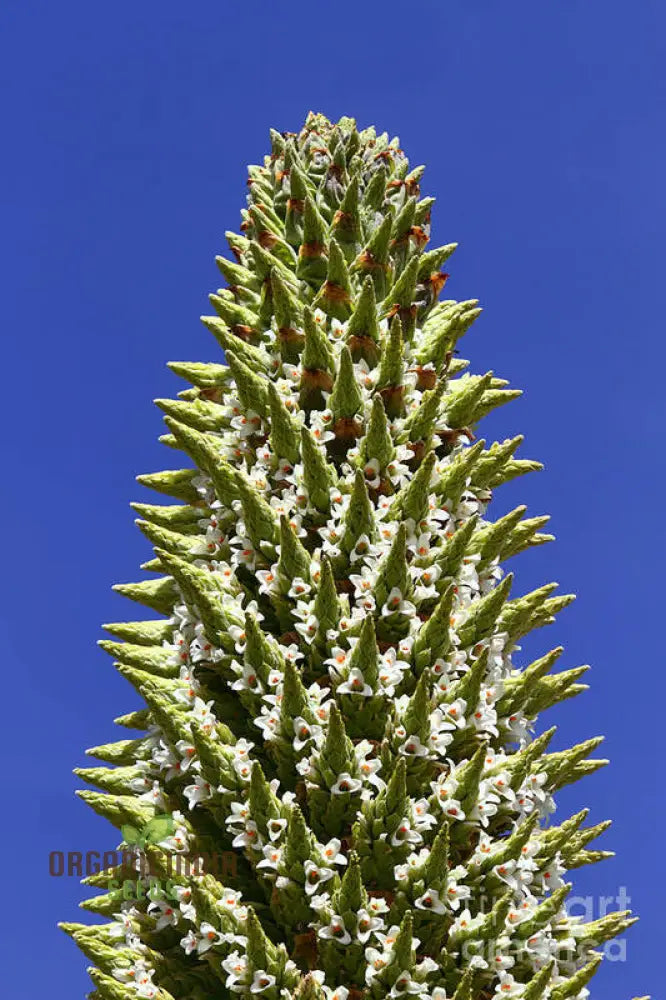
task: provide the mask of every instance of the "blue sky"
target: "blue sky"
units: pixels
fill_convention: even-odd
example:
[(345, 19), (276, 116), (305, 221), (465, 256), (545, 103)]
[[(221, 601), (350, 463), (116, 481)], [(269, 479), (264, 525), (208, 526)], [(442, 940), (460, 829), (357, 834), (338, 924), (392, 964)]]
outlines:
[(128, 501), (143, 498), (133, 476), (169, 466), (172, 456), (156, 442), (161, 420), (151, 400), (182, 388), (165, 367), (166, 360), (215, 360), (218, 349), (197, 319), (219, 279), (212, 258), (225, 250), (223, 231), (237, 226), (245, 191), (245, 166), (267, 152), (269, 126), (296, 131), (310, 108), (397, 133), (412, 163), (428, 163), (423, 191), (435, 195), (434, 240), (459, 242), (446, 292), (458, 298), (479, 297), (487, 311), (463, 345), (477, 372), (492, 368), (526, 393), (487, 423), (485, 435), (527, 434), (523, 455), (544, 460), (547, 470), (510, 486), (497, 499), (498, 514), (523, 501), (533, 513), (550, 512), (557, 542), (517, 560), (517, 587), (525, 591), (551, 578), (580, 597), (555, 626), (530, 642), (528, 652), (566, 644), (566, 666), (592, 662), (590, 692), (550, 714), (560, 747), (605, 732), (612, 766), (559, 797), (561, 818), (588, 804), (592, 820), (615, 819), (603, 843), (617, 858), (576, 874), (576, 894), (615, 895), (623, 885), (642, 920), (628, 935), (626, 962), (608, 963), (594, 981), (592, 1000), (624, 1000), (656, 991), (663, 978), (663, 836), (663, 670), (664, 336), (658, 288), (663, 287), (666, 9), (656, 0), (630, 5), (612, 0), (351, 3), (142, 2), (39, 4), (31, 0), (5, 0), (0, 13), (0, 77), (3, 93), (2, 215), (3, 337), (4, 592), (0, 620), (5, 666), (4, 878), (6, 959), (2, 981), (12, 999), (82, 997), (89, 987), (83, 957), (55, 927), (57, 919), (77, 919), (78, 883), (47, 877), (48, 851), (114, 847), (113, 832), (72, 795), (84, 748), (116, 738), (111, 719), (134, 706), (132, 693), (96, 645), (102, 622), (132, 617), (133, 608), (109, 590), (114, 582), (135, 579), (149, 548), (133, 525)]

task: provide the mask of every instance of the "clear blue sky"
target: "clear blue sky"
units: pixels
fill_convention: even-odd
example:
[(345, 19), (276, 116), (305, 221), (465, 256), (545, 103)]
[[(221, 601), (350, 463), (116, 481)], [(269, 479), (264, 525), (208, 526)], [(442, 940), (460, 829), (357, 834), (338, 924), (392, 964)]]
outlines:
[(561, 818), (589, 803), (593, 821), (615, 818), (603, 846), (617, 851), (616, 859), (577, 873), (576, 892), (612, 896), (624, 885), (643, 921), (629, 932), (626, 963), (608, 964), (593, 983), (592, 1000), (624, 1000), (659, 990), (663, 981), (663, 787), (664, 611), (663, 315), (666, 149), (666, 8), (657, 0), (628, 4), (610, 0), (420, 0), (389, 2), (186, 3), (4, 0), (0, 14), (0, 74), (3, 95), (2, 216), (3, 411), (3, 595), (0, 624), (4, 654), (4, 936), (3, 993), (15, 1000), (82, 997), (89, 987), (83, 957), (55, 927), (57, 919), (77, 919), (78, 882), (47, 877), (48, 851), (114, 847), (113, 832), (74, 798), (71, 767), (84, 763), (83, 749), (115, 738), (112, 718), (134, 706), (132, 692), (95, 645), (101, 622), (131, 617), (134, 608), (110, 591), (111, 583), (135, 579), (149, 548), (133, 525), (128, 501), (143, 498), (133, 476), (169, 466), (172, 455), (156, 442), (162, 424), (151, 400), (182, 388), (165, 367), (166, 360), (214, 360), (217, 347), (197, 319), (219, 279), (212, 258), (225, 250), (223, 232), (237, 226), (245, 191), (245, 166), (267, 152), (269, 126), (297, 131), (309, 108), (397, 133), (413, 164), (428, 163), (423, 191), (437, 195), (433, 229), (436, 242), (460, 241), (447, 291), (458, 298), (480, 297), (487, 311), (463, 345), (477, 372), (491, 368), (525, 390), (525, 396), (492, 419), (487, 435), (527, 434), (524, 456), (543, 459), (547, 470), (503, 489), (497, 511), (525, 501), (533, 514), (550, 511), (557, 542), (517, 560), (518, 585), (523, 591), (553, 578), (580, 600), (530, 646), (535, 652), (564, 641), (567, 667), (590, 661), (592, 690), (549, 716), (560, 725), (559, 746), (605, 732), (612, 766), (559, 797)]

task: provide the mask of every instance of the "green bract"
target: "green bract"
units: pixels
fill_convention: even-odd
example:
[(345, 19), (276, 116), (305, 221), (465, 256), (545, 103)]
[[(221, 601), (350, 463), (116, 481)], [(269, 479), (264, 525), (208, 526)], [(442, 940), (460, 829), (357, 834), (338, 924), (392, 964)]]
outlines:
[[(633, 923), (626, 911), (586, 922), (566, 915), (567, 871), (609, 855), (588, 846), (607, 824), (584, 827), (585, 812), (556, 823), (552, 793), (606, 763), (590, 757), (599, 740), (548, 753), (552, 729), (537, 737), (537, 715), (585, 689), (582, 667), (554, 672), (559, 647), (526, 666), (511, 662), (521, 637), (551, 621), (572, 600), (549, 585), (524, 595), (500, 565), (526, 548), (548, 542), (544, 517), (526, 518), (523, 506), (493, 522), (486, 513), (495, 489), (540, 465), (516, 456), (521, 438), (490, 445), (476, 438), (479, 419), (518, 394), (492, 373), (469, 375), (455, 347), (480, 312), (477, 301), (440, 300), (447, 276), (441, 269), (456, 245), (427, 250), (432, 199), (420, 199), (421, 166), (412, 170), (396, 139), (312, 113), (299, 134), (273, 132), (271, 156), (249, 170), (249, 193), (240, 234), (227, 233), (234, 260), (217, 261), (228, 285), (210, 297), (216, 315), (203, 320), (225, 352), (210, 363), (178, 362), (170, 367), (191, 385), (174, 400), (158, 400), (168, 427), (165, 444), (183, 455), (187, 468), (141, 476), (139, 482), (166, 496), (166, 504), (136, 503), (140, 528), (155, 548), (145, 581), (115, 588), (159, 617), (105, 626), (116, 640), (103, 643), (146, 706), (117, 720), (132, 737), (88, 752), (109, 765), (77, 770), (97, 790), (80, 794), (124, 833), (157, 878), (172, 878), (169, 897), (118, 894), (119, 868), (85, 880), (102, 891), (83, 907), (112, 921), (94, 925), (63, 924), (91, 961), (95, 997), (106, 1000), (152, 997), (194, 1000), (240, 996), (358, 999), (408, 996), (434, 1000), (584, 998), (603, 944)], [(133, 874), (139, 889), (150, 882), (140, 869)]]

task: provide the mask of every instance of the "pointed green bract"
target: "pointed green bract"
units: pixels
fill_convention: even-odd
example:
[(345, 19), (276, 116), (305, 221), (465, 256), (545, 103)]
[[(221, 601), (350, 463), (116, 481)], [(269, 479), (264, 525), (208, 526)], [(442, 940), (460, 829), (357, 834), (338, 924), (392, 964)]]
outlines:
[[(593, 843), (609, 824), (586, 821), (587, 811), (554, 820), (554, 793), (607, 763), (594, 755), (600, 738), (548, 753), (554, 729), (543, 731), (541, 714), (583, 691), (585, 667), (559, 666), (560, 646), (526, 663), (517, 643), (552, 620), (572, 600), (550, 584), (518, 597), (502, 563), (545, 540), (546, 516), (526, 517), (523, 505), (494, 520), (488, 510), (494, 489), (540, 464), (515, 456), (522, 438), (488, 444), (476, 439), (479, 420), (519, 394), (494, 374), (468, 374), (456, 346), (480, 313), (477, 300), (438, 299), (449, 276), (441, 270), (456, 244), (427, 249), (433, 198), (421, 198), (422, 166), (411, 170), (397, 138), (311, 113), (299, 134), (271, 132), (271, 154), (249, 169), (249, 194), (240, 234), (226, 234), (234, 260), (217, 259), (227, 285), (210, 296), (216, 316), (203, 319), (222, 349), (212, 362), (173, 362), (171, 369), (190, 386), (158, 404), (168, 429), (163, 441), (195, 467), (139, 476), (140, 484), (163, 495), (134, 505), (140, 529), (155, 549), (145, 568), (163, 575), (114, 589), (156, 613), (104, 626), (113, 638), (101, 642), (141, 704), (115, 720), (129, 736), (88, 750), (95, 763), (74, 772), (90, 786), (80, 797), (117, 829), (114, 838), (133, 850), (129, 896), (123, 897), (123, 867), (117, 862), (85, 879), (99, 894), (81, 905), (107, 922), (93, 926), (63, 924), (91, 962), (96, 998), (264, 997), (268, 1000), (376, 1000), (407, 995), (422, 1000), (487, 1000), (504, 995), (529, 1000), (583, 1000), (603, 946), (634, 922), (628, 912), (595, 915), (586, 922), (567, 915), (568, 870), (611, 856)], [(152, 897), (147, 861), (172, 895)]]

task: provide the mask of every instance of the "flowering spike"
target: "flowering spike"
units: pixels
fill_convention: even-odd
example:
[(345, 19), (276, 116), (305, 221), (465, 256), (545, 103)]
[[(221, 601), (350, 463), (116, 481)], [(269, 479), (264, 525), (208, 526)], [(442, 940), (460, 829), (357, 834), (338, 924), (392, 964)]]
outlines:
[(362, 407), (363, 399), (354, 370), (351, 353), (347, 347), (343, 347), (340, 356), (340, 364), (331, 395), (329, 405), (336, 423), (352, 421)]
[[(387, 420), (385, 409), (380, 395), (376, 395), (373, 399), (371, 412), (366, 435), (361, 444), (361, 456), (364, 463), (370, 463), (374, 460), (377, 464), (377, 473), (383, 473), (395, 454), (395, 449)], [(374, 466), (370, 465), (370, 477), (374, 477), (375, 471)]]
[[(554, 729), (541, 730), (541, 713), (586, 689), (583, 666), (554, 671), (560, 647), (523, 665), (517, 643), (572, 601), (550, 584), (513, 599), (504, 561), (545, 540), (546, 517), (526, 517), (523, 505), (496, 519), (488, 512), (495, 488), (541, 465), (517, 456), (522, 437), (495, 443), (475, 439), (476, 422), (520, 393), (494, 374), (469, 374), (455, 347), (480, 313), (478, 300), (441, 299), (453, 243), (427, 251), (433, 198), (421, 196), (422, 167), (411, 168), (397, 138), (311, 113), (299, 133), (271, 133), (271, 155), (250, 168), (241, 233), (226, 233), (233, 259), (217, 261), (226, 285), (210, 297), (216, 315), (202, 319), (225, 354), (210, 363), (176, 362), (169, 367), (188, 387), (157, 403), (167, 423), (161, 441), (195, 466), (138, 477), (141, 484), (173, 499), (132, 505), (155, 552), (142, 568), (163, 575), (114, 589), (158, 613), (156, 620), (108, 624), (104, 647), (141, 702), (116, 720), (128, 737), (90, 749), (95, 766), (76, 768), (87, 801), (141, 851), (157, 878), (173, 883), (174, 899), (154, 899), (139, 866), (136, 898), (124, 905), (107, 881), (125, 878), (118, 866), (84, 880), (102, 894), (82, 904), (105, 923), (63, 927), (89, 957), (98, 1000), (219, 996), (348, 1000), (409, 996), (424, 1000), (480, 1000), (503, 996), (535, 1000), (579, 1000), (597, 964), (594, 949), (627, 929), (634, 919), (625, 911), (586, 922), (566, 914), (567, 870), (602, 860), (613, 852), (591, 848), (608, 823), (584, 825), (585, 809), (556, 825), (549, 822), (558, 789), (596, 771), (606, 761), (593, 757), (599, 738), (549, 753)], [(178, 861), (203, 858), (204, 866), (222, 848), (224, 870), (172, 872)]]
[[(309, 578), (310, 560), (307, 551), (299, 540), (287, 518), (283, 514), (280, 518), (280, 553), (277, 570), (279, 583), (286, 594), (292, 591), (295, 598), (304, 596), (310, 586), (305, 583)], [(295, 585), (296, 580), (300, 580), (307, 586), (299, 590)]]
[[(305, 337), (302, 361), (304, 371), (325, 373), (331, 375), (335, 372), (335, 367), (333, 352), (319, 322), (315, 318), (307, 306), (304, 310), (304, 333)], [(328, 392), (332, 386), (332, 378), (322, 387)]]
[(429, 495), (431, 487), (431, 483), (437, 459), (435, 452), (430, 451), (420, 465), (411, 481), (402, 488), (390, 507), (388, 516), (393, 520), (403, 518), (418, 525), (421, 521), (427, 521), (427, 515), (429, 508)]
[[(275, 455), (280, 457), (292, 467), (297, 464), (299, 457), (299, 430), (293, 419), (285, 407), (283, 400), (280, 396), (273, 382), (269, 382), (268, 396), (270, 416), (270, 432), (269, 437), (272, 450)], [(291, 468), (286, 471), (292, 472)]]
[(286, 283), (278, 270), (274, 268), (271, 272), (270, 279), (272, 298), (272, 306), (279, 338), (281, 357), (285, 362), (297, 363), (299, 355), (304, 343), (304, 336), (301, 331), (303, 323), (303, 307), (296, 295)]
[(349, 273), (343, 252), (335, 239), (330, 239), (327, 278), (313, 302), (313, 308), (321, 309), (333, 318), (343, 321), (348, 318), (352, 310), (351, 301), (351, 287)]
[(233, 351), (240, 361), (253, 371), (265, 372), (269, 363), (266, 352), (254, 346), (245, 339), (247, 332), (240, 329), (234, 330), (229, 328), (224, 321), (216, 317), (202, 316), (201, 321), (213, 334), (225, 353)]
[(381, 300), (385, 296), (387, 288), (387, 279), (390, 271), (389, 262), (389, 250), (392, 221), (390, 215), (387, 215), (373, 233), (362, 252), (357, 256), (352, 269), (361, 274), (369, 275), (373, 282), (377, 299)]
[(380, 164), (380, 167), (372, 176), (366, 186), (363, 201), (363, 207), (366, 212), (379, 212), (383, 204), (386, 191), (387, 176), (384, 166)]
[(196, 489), (192, 484), (192, 479), (197, 475), (197, 470), (189, 469), (184, 469), (137, 476), (137, 481), (142, 486), (181, 500), (186, 503), (197, 502), (199, 498)]
[(239, 358), (234, 351), (228, 349), (225, 354), (236, 385), (236, 390), (246, 414), (256, 411), (262, 418), (267, 416), (269, 407), (266, 381), (258, 375)]
[(371, 277), (366, 277), (359, 295), (356, 307), (347, 325), (347, 342), (354, 362), (366, 361), (372, 368), (376, 365), (381, 353), (379, 344), (380, 338), (380, 332), (374, 286)]
[(389, 335), (382, 352), (378, 380), (378, 389), (382, 395), (387, 413), (393, 419), (400, 417), (404, 411), (404, 402), (405, 388), (403, 384), (404, 358), (404, 345), (402, 337), (402, 327), (399, 316), (395, 315), (392, 320), (389, 329)]
[(303, 476), (308, 494), (309, 503), (313, 511), (328, 514), (330, 510), (330, 492), (334, 485), (336, 477), (333, 468), (328, 464), (325, 454), (309, 428), (301, 426), (301, 451), (303, 466)]
[(347, 262), (351, 263), (357, 252), (361, 237), (361, 221), (359, 209), (359, 174), (354, 174), (350, 180), (341, 203), (333, 218), (331, 231), (341, 248)]
[(247, 533), (255, 549), (263, 549), (262, 543), (276, 543), (278, 534), (278, 523), (273, 510), (253, 484), (244, 473), (239, 471), (236, 479), (236, 483), (244, 518), (244, 522)]
[(297, 276), (305, 280), (309, 285), (318, 287), (326, 277), (328, 267), (327, 262), (327, 225), (319, 210), (310, 196), (306, 196), (304, 200), (303, 217), (303, 235), (298, 257)]

